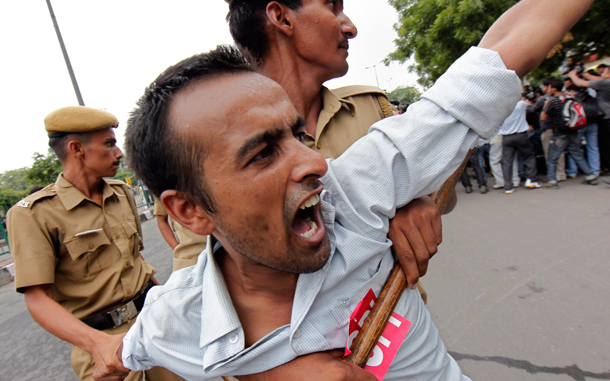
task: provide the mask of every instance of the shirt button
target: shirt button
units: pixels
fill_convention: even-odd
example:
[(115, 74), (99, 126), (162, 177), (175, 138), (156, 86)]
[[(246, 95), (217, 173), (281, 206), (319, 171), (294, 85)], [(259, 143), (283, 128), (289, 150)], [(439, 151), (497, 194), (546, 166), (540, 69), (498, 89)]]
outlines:
[(115, 235), (115, 239), (119, 240), (118, 239), (121, 237), (119, 236), (121, 235), (117, 234)]
[(239, 337), (238, 334), (232, 334), (229, 338), (229, 340), (231, 344), (235, 344), (238, 340)]
[(297, 328), (294, 332), (293, 337), (293, 338), (297, 339), (301, 337), (301, 333), (300, 329)]
[(130, 290), (126, 290), (126, 295), (128, 296), (132, 294), (132, 291)]
[(88, 246), (89, 249), (93, 249), (94, 247), (93, 243), (90, 243)]
[(316, 149), (321, 149), (322, 147), (321, 143), (319, 141), (316, 146), (318, 148)]

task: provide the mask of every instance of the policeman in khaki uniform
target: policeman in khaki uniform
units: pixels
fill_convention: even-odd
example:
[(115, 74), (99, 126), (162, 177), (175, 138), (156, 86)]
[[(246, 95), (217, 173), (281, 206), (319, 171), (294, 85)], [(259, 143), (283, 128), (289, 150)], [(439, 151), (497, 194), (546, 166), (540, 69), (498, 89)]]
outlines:
[[(336, 158), (358, 139), (367, 134), (370, 126), (381, 119), (393, 115), (392, 108), (385, 93), (381, 89), (371, 86), (349, 86), (331, 90), (322, 85), (325, 81), (345, 75), (348, 69), (347, 58), (349, 46), (349, 40), (357, 36), (357, 28), (343, 11), (343, 2), (307, 1), (295, 6), (291, 1), (285, 0), (253, 2), (246, 0), (225, 0), (229, 5), (228, 21), (233, 39), (239, 48), (260, 73), (280, 84), (286, 92), (297, 111), (306, 121), (305, 145), (321, 153), (325, 158)], [(422, 197), (399, 209), (390, 226), (389, 238), (393, 241), (395, 251), (406, 273), (408, 284), (411, 288), (419, 287), (423, 300), (427, 302), (427, 294), (419, 282), (419, 277), (426, 273), (429, 259), (436, 253), (442, 237), (442, 224), (439, 210), (430, 197)], [(457, 200), (455, 192), (445, 214), (452, 210)]]
[[(154, 268), (142, 259), (139, 250), (143, 249), (140, 224), (131, 189), (121, 181), (106, 179), (116, 174), (123, 152), (117, 147), (113, 129), (118, 126), (118, 121), (111, 113), (87, 107), (77, 106), (58, 109), (45, 117), (45, 126), (49, 136), (49, 144), (61, 161), (63, 169), (56, 182), (22, 200), (9, 211), (7, 221), (14, 263), (16, 291), (24, 294), (27, 306), (34, 320), (52, 334), (73, 344), (71, 363), (80, 380), (93, 380), (94, 365), (100, 368), (106, 367), (102, 352), (107, 346), (106, 336), (99, 331), (111, 334), (125, 333), (133, 323), (144, 302), (146, 293), (153, 285)], [(148, 380), (181, 380), (161, 367), (146, 372)], [(142, 380), (142, 373), (131, 372), (126, 380)]]
[(156, 216), (159, 229), (162, 235), (173, 251), (173, 272), (183, 268), (196, 265), (199, 254), (206, 248), (207, 237), (196, 234), (179, 224), (170, 217), (159, 199), (155, 195), (154, 214)]

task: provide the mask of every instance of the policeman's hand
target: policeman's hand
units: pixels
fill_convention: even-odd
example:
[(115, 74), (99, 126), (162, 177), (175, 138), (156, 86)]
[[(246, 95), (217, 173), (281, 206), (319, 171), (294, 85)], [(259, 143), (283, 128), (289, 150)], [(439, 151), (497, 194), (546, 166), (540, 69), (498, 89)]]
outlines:
[(303, 381), (316, 381), (320, 380), (331, 381), (376, 381), (377, 379), (373, 374), (360, 368), (355, 365), (344, 362), (342, 359), (344, 350), (335, 350), (334, 351), (315, 353), (299, 357), (290, 362), (265, 372), (253, 375), (243, 376), (236, 377), (241, 381), (263, 381), (280, 380)]
[(102, 334), (96, 342), (96, 349), (92, 354), (95, 361), (95, 369), (93, 374), (93, 378), (98, 381), (121, 381), (127, 376), (130, 370), (124, 367), (121, 359), (122, 347), (122, 340), (126, 333), (117, 335), (108, 335), (102, 332), (99, 332)]
[(426, 274), (429, 260), (438, 251), (438, 246), (442, 241), (442, 223), (440, 211), (432, 199), (426, 196), (412, 201), (404, 207), (397, 210), (396, 215), (390, 223), (388, 236), (393, 243), (393, 250), (399, 261), (407, 278), (408, 285), (411, 289), (415, 289), (419, 278)]

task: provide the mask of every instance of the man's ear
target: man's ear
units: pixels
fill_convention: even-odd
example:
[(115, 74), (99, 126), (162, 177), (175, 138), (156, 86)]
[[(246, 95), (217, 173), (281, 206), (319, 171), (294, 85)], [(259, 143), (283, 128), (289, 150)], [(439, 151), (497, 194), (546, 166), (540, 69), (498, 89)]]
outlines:
[(67, 145), (67, 151), (69, 155), (69, 156), (73, 156), (77, 158), (81, 158), (84, 157), (85, 151), (85, 145), (81, 142), (77, 140), (70, 140)]
[(282, 4), (275, 1), (273, 1), (267, 4), (266, 12), (268, 20), (275, 30), (279, 31), (288, 37), (291, 37), (293, 34), (293, 25), (291, 13), (291, 9)]
[(215, 230), (215, 226), (208, 214), (202, 207), (188, 198), (181, 192), (174, 190), (166, 190), (161, 195), (160, 199), (163, 205), (170, 216), (181, 225), (199, 235), (210, 235)]

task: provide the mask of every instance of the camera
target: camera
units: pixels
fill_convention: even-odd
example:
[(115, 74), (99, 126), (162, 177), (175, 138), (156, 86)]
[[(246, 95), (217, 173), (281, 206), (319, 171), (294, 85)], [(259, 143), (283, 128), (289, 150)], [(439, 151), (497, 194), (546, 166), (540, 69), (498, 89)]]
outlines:
[(584, 64), (581, 62), (579, 62), (574, 65), (567, 66), (563, 68), (560, 72), (561, 75), (563, 80), (569, 79), (569, 72), (576, 70), (578, 76), (580, 77), (581, 75), (585, 70)]
[(535, 102), (539, 95), (543, 95), (543, 92), (540, 87), (534, 87), (532, 88), (526, 88), (526, 91), (522, 93), (522, 96), (527, 100), (532, 101), (530, 102)]

